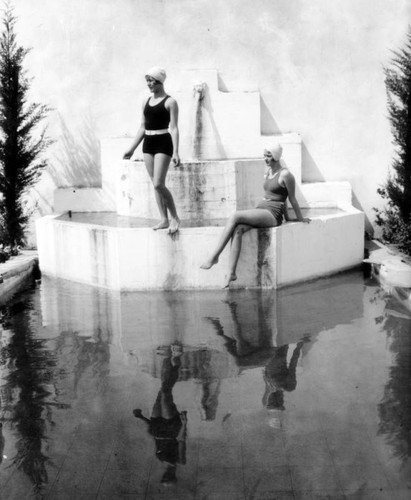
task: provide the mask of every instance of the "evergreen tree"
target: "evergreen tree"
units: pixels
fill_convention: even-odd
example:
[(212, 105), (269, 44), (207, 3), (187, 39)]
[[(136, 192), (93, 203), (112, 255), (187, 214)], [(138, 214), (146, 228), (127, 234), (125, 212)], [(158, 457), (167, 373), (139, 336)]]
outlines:
[(16, 19), (9, 4), (6, 4), (2, 20), (3, 28), (0, 38), (0, 226), (1, 243), (10, 247), (12, 253), (17, 253), (17, 246), (23, 244), (25, 240), (25, 229), (30, 215), (24, 207), (24, 195), (30, 187), (34, 185), (46, 164), (45, 160), (41, 158), (41, 154), (49, 144), (44, 131), (36, 133), (36, 127), (46, 115), (48, 110), (47, 106), (27, 102), (27, 96), (30, 84), (23, 67), (23, 62), (28, 50), (18, 45), (16, 38), (15, 27)]
[(382, 211), (377, 211), (376, 224), (382, 227), (384, 240), (398, 245), (400, 249), (411, 255), (411, 26), (407, 35), (407, 40), (403, 49), (394, 52), (390, 67), (384, 69), (388, 103), (387, 107), (396, 149), (392, 165), (393, 171), (383, 187), (378, 189), (378, 193), (389, 202), (386, 209)]

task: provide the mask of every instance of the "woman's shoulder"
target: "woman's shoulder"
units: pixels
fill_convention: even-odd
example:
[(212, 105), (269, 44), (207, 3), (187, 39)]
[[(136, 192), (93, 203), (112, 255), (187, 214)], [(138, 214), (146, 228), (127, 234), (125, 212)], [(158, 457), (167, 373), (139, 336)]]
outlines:
[(282, 167), (281, 171), (280, 172), (280, 176), (284, 178), (291, 177), (293, 177), (293, 175), (290, 170), (286, 167)]
[(168, 95), (166, 97), (165, 103), (165, 107), (168, 108), (174, 107), (177, 106), (177, 102), (172, 96)]
[(147, 105), (151, 98), (151, 94), (147, 94), (149, 93), (142, 95), (142, 99), (141, 102), (143, 107), (145, 107)]

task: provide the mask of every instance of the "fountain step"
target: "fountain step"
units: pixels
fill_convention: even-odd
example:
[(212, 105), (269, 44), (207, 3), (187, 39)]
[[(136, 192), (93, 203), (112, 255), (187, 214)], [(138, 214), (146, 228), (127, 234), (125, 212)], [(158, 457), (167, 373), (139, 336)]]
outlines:
[[(234, 172), (238, 161), (243, 166), (239, 168), (239, 178), (226, 178), (227, 185), (231, 185), (238, 180), (241, 182), (242, 171), (252, 173), (259, 183), (261, 191), (261, 176), (264, 172), (265, 168), (262, 158), (264, 146), (275, 139), (281, 142), (284, 148), (282, 161), (293, 173), (298, 183), (301, 181), (301, 137), (295, 133), (289, 133), (276, 136), (259, 136), (254, 143), (253, 153), (247, 156), (239, 154), (233, 154), (229, 159), (225, 157), (216, 159), (202, 155), (201, 160), (195, 159), (188, 152), (180, 151), (182, 166), (177, 172), (183, 172), (188, 169), (195, 177), (196, 171), (196, 164), (204, 175), (204, 165), (216, 172), (221, 174), (221, 170), (228, 172), (227, 165), (234, 165)], [(140, 145), (135, 152), (134, 157), (135, 161), (123, 162), (122, 158), (125, 151), (129, 148), (133, 137), (125, 137), (105, 138), (101, 140), (102, 186), (110, 198), (115, 199), (118, 192), (125, 187), (125, 180), (121, 179), (124, 172), (125, 164), (136, 167), (136, 162), (142, 161), (143, 157)], [(174, 168), (170, 166), (168, 178), (174, 172)], [(143, 164), (142, 169), (145, 173), (145, 168)], [(196, 181), (194, 177), (190, 182)], [(246, 165), (250, 160), (250, 166)], [(129, 186), (127, 192), (131, 191)]]
[[(226, 218), (236, 210), (255, 206), (261, 198), (261, 175), (255, 176), (255, 168), (261, 168), (261, 163), (258, 159), (253, 162), (229, 161), (216, 163), (184, 164), (179, 170), (170, 170), (167, 184), (173, 193), (180, 218), (186, 221), (199, 222), (219, 218)], [(119, 179), (118, 190), (116, 202), (110, 199), (107, 193), (98, 188), (64, 188), (56, 190), (54, 194), (54, 204), (57, 213), (68, 212), (108, 212), (116, 209), (119, 215), (149, 219), (156, 219), (158, 215), (152, 184), (141, 162), (124, 161), (118, 171)], [(351, 206), (352, 189), (348, 182), (321, 182), (319, 183), (305, 183), (296, 186), (296, 195), (301, 207), (314, 207)]]
[[(220, 238), (223, 229), (221, 221), (212, 221), (213, 225), (181, 228), (178, 234), (172, 237), (165, 231), (154, 231), (137, 219), (108, 214), (73, 214), (71, 219), (67, 216), (47, 216), (37, 220), (38, 250), (40, 267), (43, 274), (117, 290), (159, 290), (212, 289), (221, 287), (228, 264), (228, 250), (223, 251), (218, 264), (207, 272), (199, 268)], [(275, 288), (338, 272), (361, 264), (363, 257), (363, 242), (364, 222), (363, 213), (351, 208), (327, 213), (322, 209), (313, 214), (311, 224), (287, 223), (280, 227), (267, 230), (253, 230), (245, 234), (243, 248), (238, 267), (238, 280), (231, 286), (238, 287), (252, 287)]]

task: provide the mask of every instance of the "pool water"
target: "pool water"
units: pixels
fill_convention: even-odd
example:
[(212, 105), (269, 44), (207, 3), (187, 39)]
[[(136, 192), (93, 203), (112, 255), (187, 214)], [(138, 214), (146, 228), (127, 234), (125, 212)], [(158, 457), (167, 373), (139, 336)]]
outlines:
[(386, 295), (372, 279), (356, 271), (277, 291), (259, 290), (118, 293), (54, 279), (44, 279), (17, 297), (2, 312), (0, 334), (0, 499), (62, 498), (283, 499), (296, 498), (411, 499), (411, 314)]
[[(151, 227), (159, 221), (155, 219), (151, 219), (118, 215), (116, 212), (67, 212), (58, 216), (57, 220), (108, 227), (129, 228), (144, 228)], [(316, 207), (314, 208), (302, 208), (303, 216), (313, 218), (324, 216), (343, 214), (343, 210), (337, 207)], [(226, 217), (221, 219), (182, 220), (182, 228), (186, 227), (223, 226), (228, 222)], [(290, 218), (295, 219), (295, 213), (293, 209), (289, 209)]]

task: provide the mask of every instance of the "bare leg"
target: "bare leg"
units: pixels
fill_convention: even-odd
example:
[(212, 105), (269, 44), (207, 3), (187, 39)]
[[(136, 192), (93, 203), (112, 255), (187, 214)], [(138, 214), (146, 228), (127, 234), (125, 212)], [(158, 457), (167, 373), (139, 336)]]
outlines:
[[(163, 206), (167, 207), (171, 217), (169, 232), (172, 234), (179, 230), (180, 220), (178, 217), (173, 197), (171, 193), (168, 189), (165, 184), (166, 177), (171, 158), (165, 154), (159, 153), (154, 156), (154, 166), (153, 183), (156, 193), (158, 193), (163, 202)], [(160, 213), (161, 209), (159, 205)]]
[[(167, 207), (161, 194), (156, 189), (154, 190), (156, 202), (159, 209), (161, 219), (159, 223), (152, 228), (155, 230), (169, 228), (169, 223), (167, 211)], [(154, 155), (149, 154), (145, 153), (144, 155), (144, 159), (147, 171), (154, 186)]]
[(211, 256), (205, 263), (200, 266), (203, 269), (209, 269), (218, 262), (218, 258), (232, 236), (236, 227), (240, 224), (251, 226), (251, 228), (261, 228), (274, 227), (278, 224), (275, 218), (267, 209), (249, 209), (251, 210), (236, 211), (229, 219), (218, 244)]
[(237, 265), (241, 251), (242, 245), (242, 237), (244, 233), (252, 229), (252, 227), (244, 224), (238, 224), (235, 229), (232, 237), (230, 254), (229, 263), (229, 267), (228, 274), (226, 278), (226, 282), (223, 288), (228, 288), (231, 282), (237, 279), (236, 271)]

